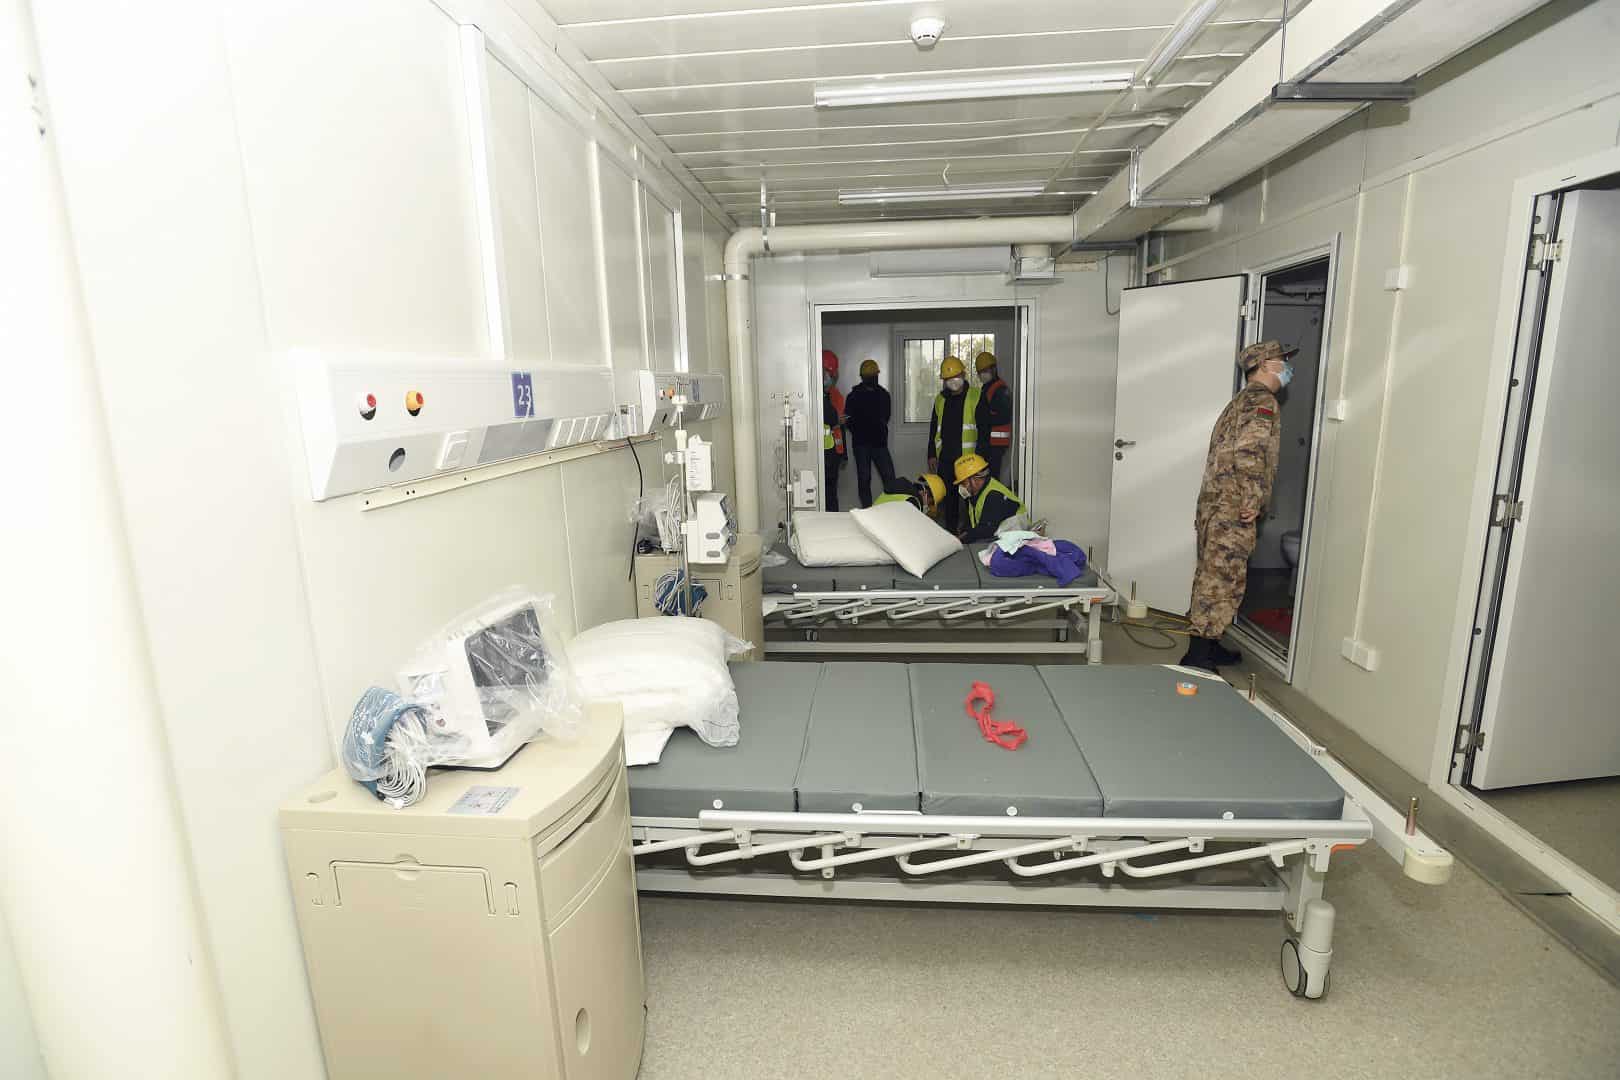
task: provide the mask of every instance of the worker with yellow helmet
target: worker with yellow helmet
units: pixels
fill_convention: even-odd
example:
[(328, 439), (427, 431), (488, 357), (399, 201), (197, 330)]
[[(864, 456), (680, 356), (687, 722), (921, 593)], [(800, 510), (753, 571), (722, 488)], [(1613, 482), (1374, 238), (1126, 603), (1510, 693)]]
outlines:
[[(940, 368), (941, 392), (935, 397), (928, 436), (928, 472), (951, 476), (960, 457), (977, 453), (977, 417), (981, 395), (979, 386), (969, 387), (963, 362), (955, 356), (946, 356)], [(958, 532), (961, 502), (955, 487), (949, 489), (942, 510), (942, 523), (949, 532)]]
[(889, 425), (892, 413), (892, 401), (888, 390), (879, 384), (880, 367), (874, 359), (866, 358), (859, 367), (860, 382), (848, 392), (843, 409), (845, 427), (851, 439), (859, 500), (862, 507), (873, 506), (871, 471), (875, 465), (882, 484), (881, 492), (888, 492), (896, 487), (896, 475), (889, 447)]
[(978, 429), (985, 436), (980, 452), (989, 464), (991, 479), (1000, 479), (1002, 463), (1011, 445), (1014, 405), (1009, 385), (999, 376), (997, 357), (989, 351), (982, 351), (976, 356), (974, 366), (979, 385), (980, 397), (976, 421)]
[(986, 541), (994, 538), (1005, 520), (1020, 515), (1027, 516), (1027, 507), (1009, 488), (991, 476), (988, 461), (978, 453), (969, 453), (956, 460), (954, 471), (958, 493), (966, 505), (966, 528), (958, 534), (964, 542)]
[(902, 478), (897, 480), (893, 490), (888, 491), (876, 498), (875, 505), (893, 502), (909, 502), (930, 517), (936, 517), (947, 492), (945, 483), (940, 476), (931, 473), (920, 476), (914, 485)]

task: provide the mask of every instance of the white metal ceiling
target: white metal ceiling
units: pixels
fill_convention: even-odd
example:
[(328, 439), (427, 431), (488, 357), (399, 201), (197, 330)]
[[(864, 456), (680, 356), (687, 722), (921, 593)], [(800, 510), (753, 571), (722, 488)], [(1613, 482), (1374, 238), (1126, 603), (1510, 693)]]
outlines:
[[(814, 86), (884, 76), (937, 78), (966, 73), (1004, 75), (1134, 71), (1190, 5), (1190, 0), (717, 0), (541, 0), (562, 30), (703, 185), (742, 223), (757, 221), (761, 178), (780, 224), (882, 218), (1070, 212), (1123, 165), (1131, 148), (1144, 146), (1275, 30), (1283, 0), (1231, 0), (1153, 89), (1054, 97), (816, 110), (812, 102)], [(839, 189), (1046, 182), (1046, 194), (1038, 198), (883, 207), (839, 207)], [(948, 22), (944, 38), (930, 51), (919, 50), (909, 39), (909, 22), (917, 14), (939, 14)], [(1290, 15), (1305, 6), (1304, 0), (1290, 0)]]

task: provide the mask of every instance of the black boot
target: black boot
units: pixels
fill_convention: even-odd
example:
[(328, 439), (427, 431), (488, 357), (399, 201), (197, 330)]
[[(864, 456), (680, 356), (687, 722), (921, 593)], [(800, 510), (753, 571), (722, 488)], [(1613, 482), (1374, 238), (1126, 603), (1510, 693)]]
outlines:
[(1239, 663), (1242, 658), (1241, 652), (1224, 646), (1219, 639), (1212, 639), (1210, 643), (1214, 660), (1219, 666), (1230, 666)]
[(1217, 666), (1217, 660), (1213, 650), (1216, 643), (1208, 639), (1197, 636), (1189, 636), (1189, 648), (1180, 661), (1180, 666), (1203, 669), (1215, 673)]

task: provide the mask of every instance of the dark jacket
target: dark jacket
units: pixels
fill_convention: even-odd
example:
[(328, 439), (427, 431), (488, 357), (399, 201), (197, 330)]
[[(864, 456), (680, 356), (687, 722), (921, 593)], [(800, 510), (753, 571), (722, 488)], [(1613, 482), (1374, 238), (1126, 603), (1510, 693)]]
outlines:
[(1013, 420), (1013, 399), (1010, 388), (1006, 383), (999, 379), (982, 388), (980, 401), (977, 412), (978, 437), (981, 454), (987, 450), (1002, 451), (1008, 448), (995, 445), (991, 438), (992, 429), (1009, 427)]
[[(996, 536), (998, 526), (1005, 520), (1023, 510), (1024, 504), (998, 481), (992, 480), (976, 499), (967, 500), (971, 507), (978, 507), (976, 525), (972, 525), (962, 538), (966, 542), (990, 540)], [(967, 516), (971, 522), (974, 516), (971, 508)]]
[(889, 424), (892, 413), (891, 396), (886, 389), (874, 382), (868, 384), (864, 380), (849, 391), (845, 403), (846, 429), (851, 432), (857, 444), (867, 448), (886, 448), (888, 444)]
[[(943, 429), (940, 433), (940, 450), (937, 456), (943, 470), (945, 463), (954, 461), (961, 456), (963, 415), (967, 394), (965, 390), (955, 395), (944, 392)], [(932, 457), (939, 417), (931, 411), (929, 432), (926, 445)], [(948, 476), (945, 481), (950, 484), (951, 480)]]

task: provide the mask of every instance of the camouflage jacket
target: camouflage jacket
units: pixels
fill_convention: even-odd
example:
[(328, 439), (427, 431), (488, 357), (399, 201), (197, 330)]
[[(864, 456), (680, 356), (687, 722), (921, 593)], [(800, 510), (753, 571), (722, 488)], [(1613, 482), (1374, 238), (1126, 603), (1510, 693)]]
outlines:
[(1220, 414), (1212, 433), (1199, 498), (1199, 509), (1216, 506), (1260, 510), (1269, 502), (1278, 466), (1281, 428), (1280, 408), (1275, 396), (1262, 386), (1250, 384), (1239, 392)]

